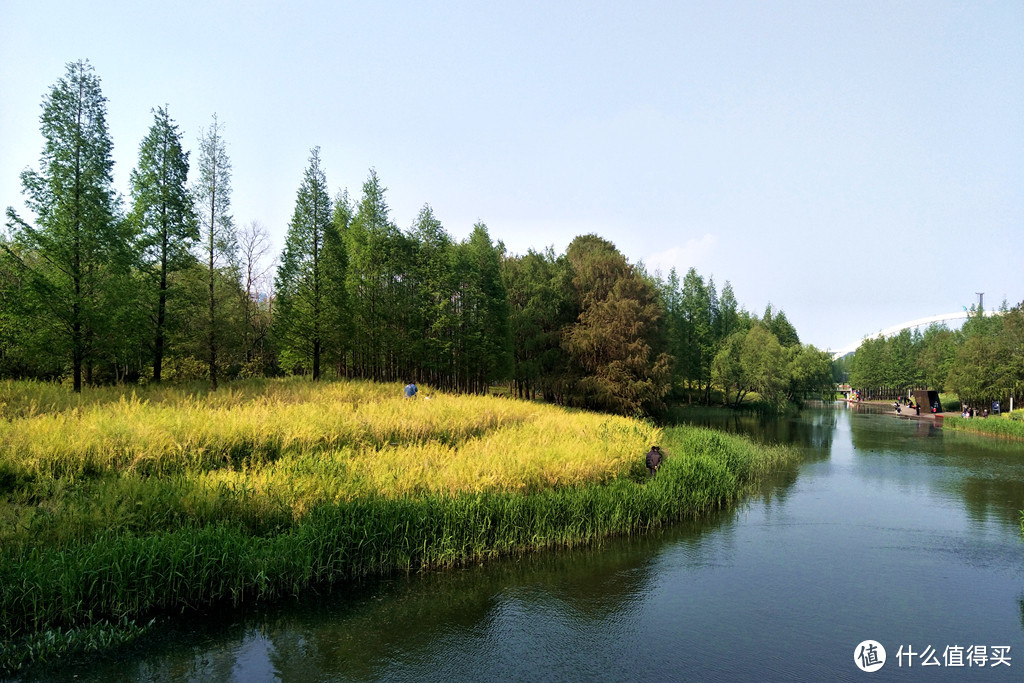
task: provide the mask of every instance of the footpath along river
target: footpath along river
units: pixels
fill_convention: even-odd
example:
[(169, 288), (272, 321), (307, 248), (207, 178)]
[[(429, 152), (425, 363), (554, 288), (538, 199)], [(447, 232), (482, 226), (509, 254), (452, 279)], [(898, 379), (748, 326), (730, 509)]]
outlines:
[[(165, 627), (156, 642), (116, 660), (63, 666), (58, 677), (83, 681), (545, 680), (828, 681), (1024, 681), (1024, 550), (1018, 516), (1024, 505), (1024, 444), (939, 430), (928, 420), (901, 419), (870, 406), (825, 405), (785, 420), (727, 419), (715, 427), (745, 433), (760, 441), (792, 443), (803, 451), (803, 462), (771, 479), (747, 504), (702, 521), (637, 538), (608, 540), (600, 548), (545, 553), (457, 571), (385, 579), (251, 611), (229, 611)], [(886, 650), (885, 664), (872, 673), (861, 671), (854, 660), (860, 643), (874, 640)]]

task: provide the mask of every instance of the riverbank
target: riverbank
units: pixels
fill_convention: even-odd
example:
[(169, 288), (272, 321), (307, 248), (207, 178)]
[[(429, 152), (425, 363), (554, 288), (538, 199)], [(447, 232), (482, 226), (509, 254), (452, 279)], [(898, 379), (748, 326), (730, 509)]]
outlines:
[(944, 420), (943, 427), (966, 432), (1012, 439), (1024, 440), (1024, 421), (1017, 419), (1012, 419), (1008, 416), (996, 416), (965, 418), (959, 415), (954, 415)]
[(853, 406), (862, 405), (867, 405), (879, 407), (885, 409), (892, 414), (905, 418), (914, 418), (934, 420), (934, 419), (943, 420), (949, 417), (958, 416), (959, 413), (951, 411), (933, 413), (930, 408), (922, 408), (920, 412), (903, 404), (897, 412), (893, 400), (866, 400), (860, 401), (849, 399), (845, 399), (846, 403)]
[[(797, 458), (791, 449), (759, 447), (744, 439), (697, 428), (658, 429), (644, 422), (498, 398), (434, 395), (430, 401), (400, 399), (400, 387), (359, 382), (312, 383), (296, 380), (245, 382), (210, 395), (165, 387), (135, 393), (106, 389), (70, 397), (48, 385), (0, 383), (0, 558), (1, 674), (72, 652), (99, 650), (127, 642), (144, 632), (154, 618), (222, 603), (239, 604), (297, 594), (313, 587), (374, 574), (458, 566), (497, 556), (595, 542), (612, 535), (637, 533), (726, 506), (738, 500), (760, 476)], [(669, 455), (657, 477), (647, 481), (642, 454), (657, 441)]]

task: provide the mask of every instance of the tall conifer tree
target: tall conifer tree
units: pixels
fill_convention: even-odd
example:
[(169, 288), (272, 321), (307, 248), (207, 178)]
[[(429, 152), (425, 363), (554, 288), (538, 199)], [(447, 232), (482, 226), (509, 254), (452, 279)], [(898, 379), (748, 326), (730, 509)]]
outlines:
[(278, 315), (275, 324), (279, 331), (280, 347), (283, 355), (292, 357), (292, 366), (299, 358), (310, 363), (313, 381), (320, 378), (323, 344), (328, 335), (328, 322), (330, 318), (328, 309), (327, 254), (327, 235), (333, 228), (332, 204), (327, 189), (326, 177), (321, 165), (319, 146), (311, 151), (309, 163), (298, 191), (293, 217), (290, 222), (277, 279)]
[(145, 288), (151, 292), (152, 309), (149, 313), (152, 328), (153, 378), (157, 383), (161, 380), (163, 359), (166, 352), (167, 307), (172, 288), (170, 276), (195, 262), (191, 250), (199, 238), (197, 218), (187, 183), (189, 153), (182, 149), (180, 135), (165, 107), (154, 110), (154, 122), (147, 136), (141, 143), (138, 166), (131, 174), (131, 190), (133, 206), (130, 218), (137, 235), (138, 252), (142, 273), (150, 281)]
[(70, 360), (74, 391), (81, 392), (84, 370), (92, 366), (98, 342), (107, 335), (106, 322), (114, 318), (104, 306), (116, 297), (111, 295), (115, 281), (128, 271), (127, 242), (119, 216), (119, 201), (112, 187), (112, 143), (106, 127), (106, 100), (101, 91), (99, 78), (86, 60), (67, 64), (66, 72), (44, 99), (40, 126), (45, 142), (38, 171), (26, 170), (21, 176), (27, 206), (37, 215), (33, 226), (8, 208), (7, 215), (18, 249), (6, 249), (21, 267), (36, 324), (50, 330), (54, 347)]
[(233, 220), (230, 213), (231, 175), (231, 166), (222, 132), (222, 128), (215, 113), (211, 126), (200, 135), (199, 175), (194, 191), (203, 247), (203, 254), (207, 267), (208, 312), (205, 332), (211, 388), (216, 389), (218, 384), (218, 353), (221, 343), (218, 334), (218, 308), (217, 283), (220, 267), (234, 267), (237, 249), (237, 242)]

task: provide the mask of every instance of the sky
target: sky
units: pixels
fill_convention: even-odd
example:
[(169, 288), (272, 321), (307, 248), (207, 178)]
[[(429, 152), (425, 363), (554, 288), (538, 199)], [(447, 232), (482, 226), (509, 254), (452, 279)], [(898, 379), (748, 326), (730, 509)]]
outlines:
[(621, 2), (221, 2), (0, 0), (0, 204), (23, 214), (20, 172), (38, 165), (44, 142), (39, 131), (40, 103), (71, 62), (87, 58), (101, 80), (113, 145), (115, 187), (127, 198), (129, 177), (157, 106), (167, 105), (196, 167), (199, 134), (218, 115), (232, 164), (232, 211), (237, 226), (261, 222), (279, 254), (312, 147), (318, 146), (332, 193), (346, 188), (355, 200), (372, 168), (386, 188), (393, 222), (407, 230), (427, 203), (452, 237), (464, 240), (478, 220), (513, 254), (550, 247), (561, 254), (575, 236), (595, 232), (652, 273), (694, 269), (720, 289), (729, 281), (741, 306), (760, 316), (767, 304), (784, 311), (804, 343), (835, 350), (897, 323), (964, 309), (983, 291), (986, 308), (1024, 301), (1024, 3), (975, 1)]

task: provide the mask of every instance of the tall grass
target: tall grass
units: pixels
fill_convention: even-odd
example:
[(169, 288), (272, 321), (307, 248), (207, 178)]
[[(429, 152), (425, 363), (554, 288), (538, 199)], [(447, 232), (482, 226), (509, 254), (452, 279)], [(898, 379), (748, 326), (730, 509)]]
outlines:
[(990, 416), (986, 418), (964, 418), (950, 415), (943, 420), (943, 427), (960, 431), (984, 434), (1015, 439), (1024, 439), (1024, 422), (1013, 420), (1006, 416)]
[[(238, 603), (300, 592), (310, 586), (372, 574), (459, 565), (497, 555), (593, 542), (612, 534), (631, 534), (732, 503), (758, 476), (796, 456), (789, 450), (757, 447), (742, 439), (702, 429), (676, 428), (663, 432), (644, 422), (497, 398), (434, 395), (432, 401), (404, 401), (398, 386), (347, 382), (317, 384), (288, 380), (246, 383), (212, 395), (160, 387), (131, 393), (108, 390), (69, 399), (47, 385), (7, 383), (0, 437), (0, 642), (13, 643), (0, 658), (0, 673), (31, 660), (37, 644), (63, 633), (70, 649), (80, 633), (111, 633), (105, 625), (125, 624), (125, 637), (133, 637), (136, 622), (163, 611), (179, 611), (223, 601)], [(642, 458), (649, 444), (661, 441), (670, 455), (658, 477), (646, 482)]]

